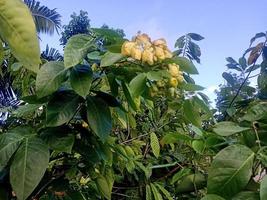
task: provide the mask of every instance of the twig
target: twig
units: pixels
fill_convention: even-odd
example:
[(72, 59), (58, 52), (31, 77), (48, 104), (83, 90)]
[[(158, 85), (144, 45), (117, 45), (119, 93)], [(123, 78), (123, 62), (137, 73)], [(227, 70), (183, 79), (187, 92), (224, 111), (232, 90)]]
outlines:
[[(250, 75), (254, 68), (259, 57), (253, 62), (253, 64), (249, 72), (239, 88), (236, 94), (232, 100), (228, 108), (230, 108), (238, 96), (242, 88), (247, 81)], [(260, 56), (262, 52), (264, 47), (265, 47), (267, 41), (267, 37), (263, 45), (263, 47), (260, 52), (259, 54)]]
[(128, 143), (132, 141), (140, 138), (148, 135), (148, 133), (144, 134), (143, 134), (134, 138), (132, 138), (128, 140), (122, 142), (119, 144), (123, 144)]

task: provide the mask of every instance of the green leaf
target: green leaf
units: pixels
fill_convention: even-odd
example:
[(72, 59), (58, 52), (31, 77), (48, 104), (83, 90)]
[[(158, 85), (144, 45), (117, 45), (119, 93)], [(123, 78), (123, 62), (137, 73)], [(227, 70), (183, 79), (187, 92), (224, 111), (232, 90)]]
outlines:
[(192, 143), (192, 147), (196, 152), (202, 154), (205, 149), (205, 142), (201, 140), (194, 140)]
[(208, 186), (207, 186), (209, 194), (217, 194), (225, 198), (229, 198), (233, 196), (245, 188), (251, 177), (252, 173), (252, 168), (254, 156), (254, 152), (247, 147), (242, 145), (233, 145), (227, 147), (219, 152), (215, 157), (213, 161), (209, 170), (208, 179)]
[(194, 125), (198, 127), (201, 127), (201, 120), (198, 110), (195, 108), (190, 100), (185, 100), (183, 106), (184, 114), (187, 120), (188, 120)]
[(200, 189), (206, 186), (206, 180), (204, 175), (200, 173), (195, 173), (197, 174), (191, 174), (187, 176), (183, 177), (181, 181), (178, 182), (180, 183), (176, 185), (176, 192), (179, 193), (187, 193), (195, 191), (196, 187), (198, 189)]
[(66, 78), (67, 71), (64, 70), (64, 66), (62, 62), (52, 61), (53, 62), (49, 62), (43, 65), (37, 75), (36, 82), (36, 92), (38, 97), (41, 98), (51, 94), (59, 89), (60, 86), (62, 82), (64, 82)]
[(0, 40), (0, 66), (1, 66), (4, 60), (5, 54), (4, 50), (1, 39)]
[(158, 183), (155, 183), (155, 184), (159, 190), (163, 193), (165, 198), (167, 198), (169, 200), (173, 200), (173, 199), (170, 194), (163, 186)]
[(0, 166), (5, 167), (8, 162), (19, 146), (23, 138), (22, 135), (18, 134), (17, 134), (16, 130), (14, 131), (10, 131), (4, 134), (0, 135)]
[(265, 102), (261, 102), (257, 104), (248, 109), (247, 113), (240, 119), (245, 120), (250, 122), (253, 122), (258, 120), (263, 119), (267, 117), (267, 103)]
[(11, 65), (11, 69), (13, 72), (18, 71), (23, 67), (23, 64), (19, 62), (16, 62)]
[(43, 131), (40, 136), (48, 145), (50, 149), (60, 152), (62, 152), (71, 153), (73, 145), (74, 145), (75, 138), (74, 134), (69, 133), (68, 135), (67, 130), (65, 131), (62, 130), (62, 128), (48, 128)]
[(134, 78), (133, 78), (129, 84), (129, 87), (131, 92), (133, 96), (133, 97), (137, 97), (141, 95), (144, 91), (146, 86), (146, 82), (147, 78), (145, 73), (142, 73), (138, 75)]
[(146, 200), (152, 200), (152, 195), (150, 185), (146, 185)]
[(153, 183), (150, 184), (152, 191), (153, 195), (155, 200), (163, 200), (162, 196), (155, 186), (154, 185)]
[(94, 38), (89, 35), (83, 34), (79, 34), (75, 35), (69, 39), (64, 50), (64, 62), (65, 68), (70, 68), (82, 62), (82, 61), (85, 57), (90, 49), (91, 47), (92, 49), (95, 45), (95, 41)]
[(108, 52), (105, 53), (102, 58), (100, 65), (101, 67), (105, 67), (110, 66), (114, 64), (124, 58), (124, 56), (122, 54), (118, 53), (113, 53), (108, 51)]
[(257, 200), (262, 199), (260, 200), (264, 200), (267, 198), (262, 198), (264, 199), (260, 198), (260, 197), (258, 192), (247, 191), (243, 191), (239, 193), (232, 198), (230, 199), (233, 200)]
[(138, 108), (138, 106), (134, 100), (133, 95), (131, 93), (129, 86), (124, 82), (122, 82), (122, 88), (125, 96), (127, 100), (127, 101), (131, 107), (135, 110), (139, 109)]
[(20, 0), (1, 0), (0, 5), (0, 37), (6, 42), (7, 42), (13, 53), (16, 58), (23, 64), (25, 68), (37, 73), (39, 69), (40, 59), (40, 55), (39, 40), (38, 40), (34, 21), (30, 12), (27, 6)]
[(213, 194), (208, 194), (204, 197), (200, 199), (203, 200), (226, 200), (220, 196)]
[(41, 104), (25, 104), (27, 105), (19, 106), (19, 108), (13, 112), (14, 115), (18, 117), (25, 117), (32, 114), (39, 108), (43, 105)]
[(250, 130), (250, 128), (246, 127), (241, 127), (235, 123), (230, 121), (225, 121), (217, 123), (213, 129), (214, 132), (219, 135), (224, 136), (228, 136), (238, 133), (248, 130)]
[(93, 73), (90, 67), (86, 65), (78, 65), (72, 69), (70, 76), (70, 83), (75, 92), (84, 98), (88, 95), (91, 87), (91, 85), (93, 78)]
[(180, 142), (189, 141), (191, 141), (192, 140), (190, 136), (184, 134), (178, 133), (167, 133), (161, 140), (160, 142), (163, 147), (166, 144), (172, 144)]
[(103, 141), (105, 141), (108, 137), (112, 128), (112, 120), (110, 110), (107, 104), (101, 99), (94, 97), (93, 98), (92, 96), (87, 98), (87, 117), (90, 128), (94, 131), (97, 136)]
[(198, 74), (198, 71), (195, 66), (191, 61), (184, 57), (174, 57), (170, 59), (166, 59), (166, 62), (169, 63), (175, 63), (179, 65), (181, 71), (183, 71), (190, 74)]
[(155, 156), (156, 157), (158, 158), (160, 154), (160, 146), (159, 141), (157, 136), (153, 131), (150, 135), (150, 143), (152, 150), (152, 151)]
[(264, 176), (264, 177), (261, 182), (260, 187), (260, 199), (262, 200), (267, 199), (267, 176)]
[(170, 184), (173, 184), (180, 180), (182, 178), (190, 174), (191, 170), (192, 169), (186, 168), (184, 168), (179, 171), (173, 176)]
[(113, 96), (107, 93), (100, 91), (94, 91), (95, 94), (96, 92), (96, 97), (100, 98), (106, 102), (110, 107), (120, 107), (121, 105), (121, 103)]
[(41, 139), (34, 137), (29, 138), (25, 138), (19, 148), (15, 154), (14, 159), (11, 165), (10, 170), (10, 182), (12, 187), (16, 194), (18, 200), (23, 200), (27, 199), (39, 183), (41, 180), (45, 172), (49, 162), (49, 152), (48, 147)]
[(205, 88), (201, 86), (195, 84), (187, 83), (186, 84), (182, 84), (181, 87), (183, 89), (187, 91), (198, 91), (206, 89)]
[(49, 102), (47, 106), (46, 117), (46, 124), (48, 127), (52, 127), (59, 126), (70, 121), (75, 114), (76, 110), (78, 107), (79, 101), (79, 97), (75, 94), (71, 93), (67, 91), (63, 91), (56, 94)]
[(96, 183), (101, 195), (105, 197), (105, 198), (110, 200), (111, 199), (111, 195), (112, 189), (111, 191), (112, 187), (110, 190), (110, 186), (108, 180), (106, 179), (107, 178), (101, 175), (98, 175), (100, 176), (96, 179)]
[(100, 52), (98, 51), (94, 51), (92, 52), (91, 52), (87, 54), (87, 58), (91, 60), (100, 60), (101, 59)]
[(150, 71), (146, 73), (148, 74), (146, 74), (148, 79), (152, 81), (156, 81), (161, 80), (164, 78), (170, 78), (170, 75), (168, 71), (166, 70), (161, 70), (157, 71)]

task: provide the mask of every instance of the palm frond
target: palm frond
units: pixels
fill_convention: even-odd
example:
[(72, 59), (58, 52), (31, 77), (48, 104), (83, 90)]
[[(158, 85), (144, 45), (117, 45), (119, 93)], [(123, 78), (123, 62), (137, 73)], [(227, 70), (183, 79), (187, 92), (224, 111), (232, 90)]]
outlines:
[(61, 26), (61, 15), (55, 10), (57, 9), (49, 9), (48, 7), (40, 5), (40, 2), (35, 0), (24, 0), (24, 2), (29, 8), (35, 21), (36, 27), (38, 33), (47, 33), (52, 35), (55, 31), (58, 33)]
[(63, 56), (59, 53), (59, 51), (54, 48), (49, 48), (49, 47), (47, 44), (46, 47), (45, 51), (42, 52), (41, 57), (46, 60), (49, 61), (61, 61), (63, 60)]

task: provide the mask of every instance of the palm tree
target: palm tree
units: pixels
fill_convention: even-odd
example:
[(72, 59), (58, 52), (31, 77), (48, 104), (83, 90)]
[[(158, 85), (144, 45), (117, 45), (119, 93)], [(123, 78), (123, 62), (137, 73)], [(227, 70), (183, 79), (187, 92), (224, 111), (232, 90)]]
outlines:
[(24, 0), (24, 2), (29, 8), (31, 12), (35, 22), (37, 31), (39, 33), (44, 33), (52, 35), (55, 31), (58, 33), (61, 26), (61, 15), (55, 10), (57, 9), (50, 9), (47, 7), (43, 5), (40, 5), (40, 2), (35, 0)]
[[(56, 31), (59, 35), (59, 31), (61, 26), (61, 15), (54, 9), (49, 9), (48, 7), (41, 5), (39, 1), (33, 0), (24, 0), (24, 2), (29, 8), (31, 12), (36, 25), (37, 33), (43, 33), (53, 35)], [(17, 97), (12, 88), (12, 77), (10, 73), (7, 69), (8, 64), (8, 60), (5, 60), (2, 64), (0, 63), (0, 92), (0, 125), (4, 123), (8, 116), (8, 112), (2, 112), (8, 108), (15, 108), (19, 105), (20, 101)], [(61, 59), (59, 53), (55, 49), (51, 49), (47, 48), (43, 55), (49, 56), (57, 59)]]

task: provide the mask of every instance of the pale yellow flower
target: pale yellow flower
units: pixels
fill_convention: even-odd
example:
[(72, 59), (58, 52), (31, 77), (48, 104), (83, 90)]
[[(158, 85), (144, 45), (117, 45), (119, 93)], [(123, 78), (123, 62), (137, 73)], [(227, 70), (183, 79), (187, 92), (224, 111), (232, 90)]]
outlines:
[(170, 50), (167, 49), (165, 50), (164, 51), (165, 58), (172, 58), (173, 56), (173, 55)]
[(131, 55), (131, 51), (135, 44), (136, 43), (132, 42), (127, 41), (123, 43), (121, 50), (121, 54), (126, 56), (130, 56)]
[(142, 61), (148, 63), (149, 65), (153, 65), (154, 63), (154, 56), (153, 52), (148, 49), (145, 49), (142, 54)]
[(157, 46), (160, 45), (167, 46), (167, 43), (165, 39), (162, 38), (154, 41), (153, 40), (153, 45)]
[(174, 64), (168, 64), (168, 66), (169, 72), (172, 77), (176, 77), (179, 76), (179, 66), (173, 63)]
[(155, 49), (155, 54), (159, 60), (164, 60), (165, 58), (164, 50), (161, 48), (156, 46)]
[(134, 46), (131, 50), (131, 54), (130, 54), (132, 58), (136, 59), (137, 60), (141, 60), (142, 56), (142, 51), (139, 47), (138, 49), (138, 46)]

